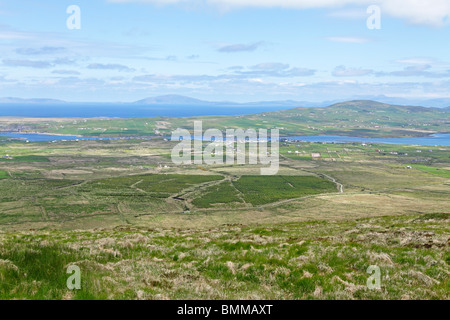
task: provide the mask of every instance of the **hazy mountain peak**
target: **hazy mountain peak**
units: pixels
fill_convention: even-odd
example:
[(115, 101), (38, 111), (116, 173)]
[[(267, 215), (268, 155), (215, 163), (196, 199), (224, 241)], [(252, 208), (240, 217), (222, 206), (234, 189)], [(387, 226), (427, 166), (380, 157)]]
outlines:
[(140, 104), (182, 104), (180, 105), (187, 104), (197, 104), (195, 105), (208, 103), (209, 102), (205, 101), (185, 96), (173, 94), (169, 94), (171, 95), (165, 95), (153, 97), (146, 98), (135, 102), (135, 103)]
[(53, 99), (39, 98), (27, 99), (12, 97), (3, 97), (5, 98), (0, 98), (0, 103), (66, 103), (65, 101), (61, 100)]

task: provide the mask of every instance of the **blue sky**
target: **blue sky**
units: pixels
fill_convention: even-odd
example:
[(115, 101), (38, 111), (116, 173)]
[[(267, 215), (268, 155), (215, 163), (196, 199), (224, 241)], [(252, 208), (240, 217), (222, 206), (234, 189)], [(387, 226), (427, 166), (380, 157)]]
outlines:
[[(161, 94), (180, 94), (208, 100), (258, 101), (283, 99), (318, 101), (381, 95), (410, 98), (431, 98), (450, 97), (450, 17), (450, 0), (242, 0), (42, 0), (0, 1), (0, 97), (51, 98), (73, 101), (132, 101)], [(77, 5), (81, 10), (81, 29), (69, 30), (65, 24), (69, 16), (65, 10), (71, 5)], [(370, 15), (366, 9), (371, 5), (377, 5), (381, 11), (381, 29), (369, 29), (366, 22)]]

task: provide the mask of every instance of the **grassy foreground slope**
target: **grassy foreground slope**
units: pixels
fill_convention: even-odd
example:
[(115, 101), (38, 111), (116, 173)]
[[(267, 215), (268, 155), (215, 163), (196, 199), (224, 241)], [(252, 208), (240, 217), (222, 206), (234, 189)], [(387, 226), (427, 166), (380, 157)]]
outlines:
[(397, 106), (371, 101), (349, 101), (322, 108), (307, 108), (301, 107), (288, 110), (262, 113), (252, 115), (193, 117), (184, 118), (168, 117), (160, 117), (141, 119), (110, 119), (106, 118), (86, 119), (66, 119), (0, 118), (0, 131), (9, 130), (18, 130), (43, 133), (72, 134), (87, 136), (170, 136), (171, 132), (178, 128), (192, 129), (194, 120), (203, 120), (204, 129), (212, 128), (223, 129), (229, 128), (280, 129), (281, 135), (316, 135), (320, 134), (345, 135), (364, 137), (389, 137), (422, 136), (437, 132), (449, 132), (450, 118), (450, 109), (431, 108), (407, 106)]
[[(166, 229), (149, 229), (126, 227), (85, 231), (29, 231), (17, 233), (0, 233), (0, 299), (83, 299), (90, 298), (113, 299), (450, 299), (449, 272), (450, 253), (448, 249), (450, 216), (446, 213), (389, 217), (368, 218), (350, 221), (330, 222), (320, 221), (259, 226), (232, 225), (212, 229), (198, 230), (178, 228)], [(70, 291), (66, 287), (66, 270), (69, 265), (77, 265), (81, 270), (81, 290)], [(381, 289), (369, 290), (366, 285), (369, 275), (366, 269), (371, 265), (379, 266), (381, 273)]]

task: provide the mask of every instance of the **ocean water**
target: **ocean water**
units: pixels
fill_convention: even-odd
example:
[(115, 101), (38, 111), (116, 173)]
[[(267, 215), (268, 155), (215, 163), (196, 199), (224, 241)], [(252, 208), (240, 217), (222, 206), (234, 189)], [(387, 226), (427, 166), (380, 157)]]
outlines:
[[(163, 116), (172, 117), (240, 115), (289, 109), (284, 106), (271, 106), (267, 107), (259, 106), (216, 105), (212, 106), (198, 105), (200, 106), (186, 105), (150, 105), (128, 104), (71, 103), (61, 104), (39, 104), (0, 104), (0, 116), (35, 117), (75, 117), (88, 118), (97, 117), (140, 118)], [(314, 142), (346, 142), (379, 143), (435, 146), (433, 145), (450, 146), (450, 134), (437, 134), (432, 136), (422, 137), (394, 138), (365, 138), (342, 136), (305, 136), (285, 137), (290, 139)], [(83, 140), (102, 139), (94, 137), (63, 136), (55, 135), (30, 134), (10, 133), (0, 132), (0, 136), (8, 136), (30, 141), (79, 140)]]
[(284, 106), (270, 106), (266, 107), (262, 106), (217, 105), (209, 106), (201, 105), (197, 106), (189, 105), (150, 105), (128, 104), (104, 104), (84, 103), (78, 104), (74, 103), (60, 104), (37, 104), (0, 104), (0, 116), (33, 117), (79, 117), (83, 118), (104, 117), (133, 118), (143, 118), (164, 116), (165, 117), (215, 116), (226, 115), (241, 115), (290, 109)]
[[(371, 143), (401, 144), (406, 145), (442, 146), (450, 146), (450, 134), (436, 134), (431, 136), (423, 137), (393, 138), (366, 138), (343, 136), (301, 136), (281, 137), (280, 139), (296, 140), (312, 142), (320, 142), (337, 143), (346, 142)], [(89, 137), (67, 136), (44, 134), (30, 134), (10, 132), (0, 132), (0, 136), (16, 138), (23, 140), (34, 141), (60, 141), (64, 140), (68, 141), (81, 140), (116, 139), (125, 139), (123, 138)], [(191, 137), (194, 139), (200, 139), (200, 137)]]
[(331, 143), (348, 142), (371, 143), (399, 144), (408, 145), (414, 145), (437, 146), (450, 146), (450, 134), (435, 134), (430, 136), (422, 137), (416, 137), (394, 138), (363, 138), (359, 137), (339, 136), (297, 136), (285, 137), (286, 139), (291, 140), (298, 140), (312, 142), (327, 142)]
[(102, 139), (104, 138), (92, 137), (67, 136), (66, 136), (46, 134), (33, 134), (10, 132), (4, 132), (0, 131), (0, 137), (9, 137), (18, 139), (26, 141), (32, 141), (36, 142), (43, 141), (62, 141), (89, 140), (97, 140)]

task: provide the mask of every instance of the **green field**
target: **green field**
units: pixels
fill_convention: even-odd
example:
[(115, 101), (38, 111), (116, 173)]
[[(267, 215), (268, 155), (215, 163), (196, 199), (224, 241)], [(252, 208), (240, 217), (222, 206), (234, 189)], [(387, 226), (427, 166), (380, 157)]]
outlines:
[(238, 190), (242, 193), (245, 201), (254, 205), (260, 205), (286, 199), (303, 197), (309, 195), (330, 192), (337, 192), (336, 185), (330, 181), (316, 177), (294, 176), (271, 176), (267, 177), (261, 176), (244, 176), (233, 183)]
[(213, 207), (216, 205), (243, 204), (243, 200), (238, 190), (234, 187), (230, 181), (225, 181), (220, 184), (216, 186), (212, 186), (203, 190), (202, 194), (195, 198), (192, 202), (196, 207), (201, 208), (208, 208)]
[(0, 157), (0, 161), (4, 161), (6, 162), (10, 161), (29, 162), (49, 162), (49, 159), (45, 157), (41, 156), (30, 155), (26, 156), (20, 156), (13, 159), (1, 159)]
[(98, 180), (85, 184), (79, 191), (97, 195), (106, 196), (138, 196), (143, 194), (159, 198), (165, 198), (180, 192), (188, 187), (207, 182), (222, 180), (223, 176), (201, 175), (181, 175), (166, 174), (162, 175), (141, 175), (121, 177)]
[(448, 169), (431, 167), (424, 165), (417, 165), (413, 164), (412, 167), (416, 169), (442, 177), (446, 178), (450, 178), (450, 170)]
[(213, 186), (205, 190), (202, 195), (193, 200), (193, 204), (200, 208), (206, 208), (219, 205), (225, 205), (231, 203), (247, 203), (256, 206), (283, 200), (336, 191), (336, 185), (328, 180), (321, 179), (317, 177), (299, 176), (241, 176), (238, 180), (231, 182), (224, 182), (217, 186)]

